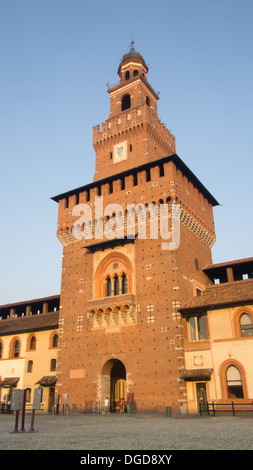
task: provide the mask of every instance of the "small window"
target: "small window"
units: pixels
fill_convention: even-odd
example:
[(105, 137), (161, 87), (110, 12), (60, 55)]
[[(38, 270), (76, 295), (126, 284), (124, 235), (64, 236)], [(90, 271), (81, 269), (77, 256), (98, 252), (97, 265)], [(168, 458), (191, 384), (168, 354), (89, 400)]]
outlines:
[(50, 371), (56, 371), (56, 359), (51, 359), (50, 364)]
[(187, 320), (187, 333), (188, 341), (193, 341), (208, 340), (206, 315), (199, 315), (201, 316), (197, 316), (189, 317)]
[(0, 360), (2, 358), (3, 348), (1, 341), (0, 344)]
[(33, 335), (30, 340), (29, 347), (30, 350), (35, 350), (36, 348), (36, 339)]
[(238, 368), (232, 365), (228, 367), (226, 375), (227, 383), (228, 397), (229, 399), (238, 398), (244, 398), (242, 383), (241, 374)]
[(133, 72), (133, 75), (134, 77), (139, 75), (139, 72), (136, 68)]
[(252, 319), (250, 315), (246, 313), (243, 313), (240, 318), (240, 324), (241, 336), (244, 337), (253, 336), (253, 330)]
[(126, 71), (125, 75), (125, 79), (128, 80), (130, 79), (130, 72), (128, 71)]
[(27, 366), (27, 372), (30, 373), (32, 372), (33, 368), (33, 361), (31, 360), (29, 360)]
[(122, 99), (122, 101), (121, 110), (123, 111), (130, 108), (131, 106), (131, 99), (129, 94), (125, 95), (124, 96)]
[(12, 357), (15, 358), (19, 357), (20, 348), (20, 344), (18, 340), (16, 340), (13, 345), (13, 353)]
[(147, 95), (146, 100), (147, 107), (148, 106), (150, 106), (150, 99)]
[(56, 333), (53, 337), (52, 346), (53, 348), (57, 348), (58, 346), (58, 336)]

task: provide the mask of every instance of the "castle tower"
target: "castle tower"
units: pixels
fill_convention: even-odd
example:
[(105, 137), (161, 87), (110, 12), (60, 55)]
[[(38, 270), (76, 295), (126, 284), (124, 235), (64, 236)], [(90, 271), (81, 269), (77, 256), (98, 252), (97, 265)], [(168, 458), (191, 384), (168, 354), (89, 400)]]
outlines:
[(96, 166), (94, 180), (98, 180), (113, 174), (116, 174), (134, 167), (175, 153), (175, 141), (174, 137), (159, 120), (157, 114), (157, 102), (159, 98), (157, 94), (149, 84), (147, 80), (148, 68), (142, 56), (132, 48), (130, 52), (124, 55), (118, 69), (119, 84), (108, 89), (110, 96), (110, 110), (109, 119), (104, 122), (100, 131), (100, 125), (93, 127), (93, 144), (96, 154)]
[[(93, 142), (96, 153), (96, 169), (93, 182), (54, 197), (59, 205), (57, 235), (63, 246), (63, 255), (59, 331), (61, 346), (59, 353), (57, 389), (60, 397), (67, 393), (69, 405), (82, 409), (91, 401), (102, 402), (108, 395), (112, 410), (118, 410), (120, 398), (133, 394), (139, 410), (163, 410), (170, 405), (174, 413), (184, 410), (187, 402), (185, 383), (181, 378), (184, 368), (182, 320), (178, 310), (181, 304), (196, 294), (196, 289), (205, 289), (205, 279), (201, 268), (211, 263), (211, 248), (215, 240), (213, 209), (217, 202), (204, 186), (176, 154), (174, 138), (157, 117), (157, 95), (147, 81), (148, 67), (140, 54), (132, 50), (124, 55), (118, 70), (120, 81), (118, 85), (109, 89), (110, 99), (110, 113), (101, 130), (96, 126), (93, 131)], [(173, 242), (173, 207), (177, 208), (180, 219), (180, 238)], [(162, 213), (167, 224), (162, 230)]]

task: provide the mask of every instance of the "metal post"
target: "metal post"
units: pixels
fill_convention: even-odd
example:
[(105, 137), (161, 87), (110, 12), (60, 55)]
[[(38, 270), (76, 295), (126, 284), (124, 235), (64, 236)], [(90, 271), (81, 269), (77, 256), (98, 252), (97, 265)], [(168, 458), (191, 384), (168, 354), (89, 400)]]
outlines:
[(23, 432), (25, 432), (25, 414), (26, 398), (26, 392), (28, 391), (24, 390), (23, 400), (22, 413), (22, 420), (21, 427), (20, 431)]
[(234, 403), (232, 400), (232, 408), (233, 416), (235, 416)]
[(19, 432), (18, 428), (19, 414), (19, 410), (16, 410), (16, 414), (15, 425), (14, 433), (18, 433)]
[(34, 425), (35, 413), (35, 409), (32, 410), (31, 424), (30, 428), (30, 432), (34, 432)]

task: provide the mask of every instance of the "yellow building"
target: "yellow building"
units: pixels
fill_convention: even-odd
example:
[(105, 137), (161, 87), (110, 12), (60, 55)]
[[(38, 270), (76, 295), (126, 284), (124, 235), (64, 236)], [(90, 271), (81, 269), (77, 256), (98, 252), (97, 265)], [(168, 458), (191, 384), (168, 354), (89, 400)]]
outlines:
[(253, 364), (252, 360), (253, 352), (253, 258), (208, 266), (204, 270), (207, 277), (208, 286), (203, 292), (199, 291), (197, 296), (184, 304), (180, 311), (184, 319), (184, 339), (185, 369), (181, 378), (186, 381), (187, 388), (188, 408), (188, 413), (198, 413), (200, 403), (213, 402), (227, 404), (232, 401), (236, 403), (249, 403), (253, 398)]
[(40, 387), (42, 390), (41, 409), (47, 412), (51, 410), (54, 403), (54, 398), (55, 384), (57, 380), (56, 373), (56, 365), (58, 345), (58, 326), (59, 296), (53, 296), (51, 297), (13, 304), (0, 306), (0, 402), (6, 404), (10, 401), (11, 389), (15, 387), (26, 390), (26, 397), (27, 407), (32, 406), (33, 400), (34, 389)]

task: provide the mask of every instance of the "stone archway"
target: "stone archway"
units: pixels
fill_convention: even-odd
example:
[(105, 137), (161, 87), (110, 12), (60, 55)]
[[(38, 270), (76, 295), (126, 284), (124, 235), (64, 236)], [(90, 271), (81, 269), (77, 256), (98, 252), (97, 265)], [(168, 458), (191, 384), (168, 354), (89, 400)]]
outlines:
[(126, 401), (127, 394), (126, 393), (126, 369), (124, 365), (120, 360), (116, 359), (109, 359), (104, 365), (102, 370), (101, 381), (101, 393), (102, 407), (107, 396), (110, 401), (110, 410), (113, 412), (119, 412), (119, 404), (122, 397)]

